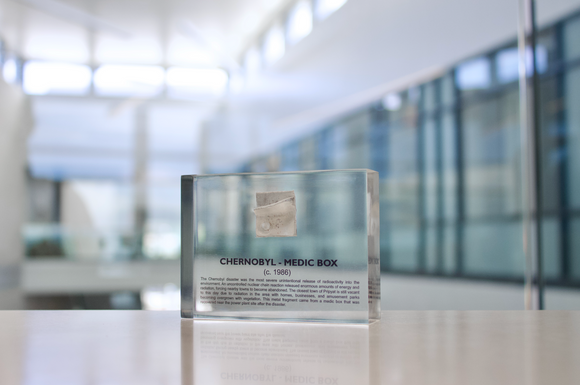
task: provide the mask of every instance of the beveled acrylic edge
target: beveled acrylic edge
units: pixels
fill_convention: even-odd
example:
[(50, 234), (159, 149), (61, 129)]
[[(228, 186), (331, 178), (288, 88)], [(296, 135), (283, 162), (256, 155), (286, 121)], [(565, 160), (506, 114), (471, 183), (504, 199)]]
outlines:
[(183, 175), (181, 178), (181, 259), (180, 263), (181, 293), (181, 318), (193, 318), (194, 309), (193, 282), (193, 244), (194, 224), (193, 195), (194, 191), (193, 186), (195, 175)]
[(319, 170), (293, 171), (260, 172), (233, 173), (209, 174), (200, 174), (184, 175), (181, 177), (188, 176), (197, 178), (208, 177), (233, 176), (254, 175), (272, 175), (295, 174), (305, 174), (339, 172), (377, 172), (377, 171), (365, 168), (359, 168), (355, 169), (341, 169)]
[[(367, 288), (369, 298), (371, 294), (370, 282), (374, 281), (378, 284), (379, 298), (374, 298), (372, 305), (369, 301), (368, 313), (369, 322), (374, 321), (379, 321), (381, 317), (381, 309), (380, 286), (381, 282), (380, 271), (380, 193), (379, 172), (372, 170), (368, 170), (367, 175), (367, 192), (370, 192), (370, 203), (367, 209), (367, 234), (368, 240), (367, 255), (377, 259), (377, 264), (369, 262), (367, 264), (369, 285)], [(375, 213), (374, 206), (376, 204), (378, 209)]]
[(285, 318), (281, 317), (273, 318), (233, 316), (206, 316), (195, 314), (192, 320), (195, 322), (237, 322), (260, 323), (283, 323), (296, 325), (299, 324), (339, 326), (356, 327), (369, 327), (380, 322), (381, 321), (380, 317), (371, 319), (345, 319), (311, 318), (293, 318), (289, 317)]

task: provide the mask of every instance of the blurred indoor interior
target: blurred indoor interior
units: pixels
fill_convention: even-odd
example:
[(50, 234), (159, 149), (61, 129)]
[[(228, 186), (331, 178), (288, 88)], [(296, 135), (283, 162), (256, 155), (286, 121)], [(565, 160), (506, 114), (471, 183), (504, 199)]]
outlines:
[[(524, 309), (523, 198), (526, 188), (522, 180), (517, 1), (491, 0), (213, 0), (0, 0), (0, 309), (179, 309), (180, 175), (185, 174), (363, 168), (379, 171), (381, 196), (382, 309)], [(580, 309), (580, 30), (580, 0), (537, 0), (538, 35), (535, 60), (540, 82), (542, 262), (546, 309)]]

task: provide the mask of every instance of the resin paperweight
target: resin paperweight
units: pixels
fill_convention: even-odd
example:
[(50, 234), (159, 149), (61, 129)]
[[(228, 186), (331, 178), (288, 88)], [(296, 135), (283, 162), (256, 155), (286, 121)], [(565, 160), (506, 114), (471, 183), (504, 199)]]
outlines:
[(366, 323), (380, 318), (379, 197), (378, 172), (364, 169), (347, 170), (204, 175), (182, 175), (181, 201), (181, 315), (185, 318), (241, 319)]

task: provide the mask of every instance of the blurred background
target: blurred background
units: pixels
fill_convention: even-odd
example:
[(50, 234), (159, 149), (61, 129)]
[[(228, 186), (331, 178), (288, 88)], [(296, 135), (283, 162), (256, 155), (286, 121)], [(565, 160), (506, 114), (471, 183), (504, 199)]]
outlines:
[[(381, 268), (383, 272), (383, 309), (524, 309), (523, 195), (517, 42), (518, 1), (486, 0), (213, 0), (0, 0), (0, 309), (179, 309), (180, 181), (181, 174), (368, 168), (379, 171), (381, 195)], [(543, 185), (542, 250), (547, 309), (580, 309), (580, 184), (573, 175), (580, 175), (580, 0), (537, 0), (538, 39), (535, 58), (540, 79), (541, 164)]]

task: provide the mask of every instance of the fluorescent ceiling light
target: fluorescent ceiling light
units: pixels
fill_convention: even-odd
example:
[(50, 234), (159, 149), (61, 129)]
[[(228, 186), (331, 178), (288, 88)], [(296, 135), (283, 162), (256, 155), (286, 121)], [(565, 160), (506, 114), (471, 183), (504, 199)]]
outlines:
[(94, 76), (95, 93), (102, 95), (115, 96), (154, 96), (162, 92), (165, 75), (163, 68), (158, 66), (113, 65), (103, 65), (96, 70)]
[(196, 68), (172, 67), (167, 70), (167, 80), (168, 92), (170, 96), (179, 97), (184, 97), (202, 95), (219, 95), (225, 90), (228, 84), (228, 75), (226, 71), (216, 68), (211, 69), (205, 68)]
[(67, 94), (78, 95), (85, 94), (90, 88), (92, 72), (88, 66), (75, 64), (38, 61), (30, 61), (25, 64), (23, 72), (23, 85), (24, 91), (28, 94), (38, 95), (49, 94)]
[(320, 21), (325, 19), (345, 4), (347, 0), (315, 0), (315, 7), (314, 12), (316, 19)]
[(312, 30), (313, 25), (312, 10), (309, 2), (305, 0), (301, 0), (293, 7), (289, 14), (287, 22), (287, 39), (290, 44), (295, 44), (309, 34)]
[(282, 29), (279, 25), (274, 25), (268, 32), (265, 36), (262, 49), (262, 53), (264, 61), (267, 65), (271, 65), (278, 60), (284, 55), (285, 51), (285, 38)]

